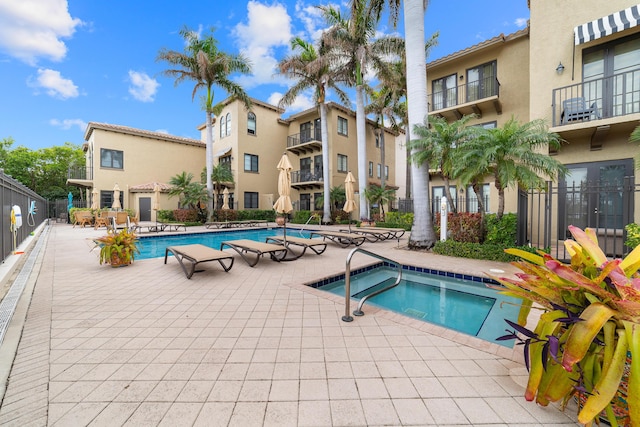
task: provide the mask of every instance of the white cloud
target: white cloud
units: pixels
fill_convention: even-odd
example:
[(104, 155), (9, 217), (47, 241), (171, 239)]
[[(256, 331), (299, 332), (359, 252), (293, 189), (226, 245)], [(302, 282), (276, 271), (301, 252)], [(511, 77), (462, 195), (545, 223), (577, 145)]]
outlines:
[(297, 22), (302, 22), (306, 33), (310, 39), (316, 42), (320, 39), (322, 33), (326, 28), (326, 23), (322, 15), (322, 11), (315, 6), (304, 4), (303, 0), (298, 0), (295, 5), (295, 13)]
[(56, 61), (62, 60), (66, 55), (67, 47), (61, 39), (71, 37), (78, 26), (84, 24), (80, 19), (71, 17), (68, 11), (67, 0), (0, 0), (0, 50), (31, 65), (35, 65), (41, 56)]
[(252, 77), (242, 76), (236, 80), (247, 90), (263, 83), (276, 83), (274, 77), (278, 60), (276, 56), (279, 50), (288, 48), (292, 37), (291, 28), (291, 19), (284, 5), (277, 2), (269, 6), (252, 0), (247, 3), (247, 23), (239, 23), (235, 28), (233, 33), (237, 40), (240, 51), (249, 58), (252, 64), (253, 72)]
[(79, 95), (78, 88), (73, 82), (74, 81), (62, 77), (59, 71), (48, 69), (38, 69), (36, 78), (34, 80), (31, 76), (27, 81), (27, 84), (31, 87), (38, 89), (39, 88), (43, 88), (49, 96), (56, 97), (63, 99), (74, 98)]
[(515, 23), (516, 26), (522, 28), (520, 27), (525, 27), (527, 24), (528, 19), (526, 18), (517, 18), (514, 23)]
[(84, 132), (87, 126), (87, 122), (80, 119), (67, 119), (61, 120), (55, 119), (51, 119), (49, 122), (50, 125), (60, 128), (64, 130), (70, 130), (73, 126), (77, 126), (80, 130)]
[(165, 134), (169, 134), (169, 131), (165, 129), (158, 129), (156, 130), (155, 131), (155, 132)]
[(143, 102), (153, 102), (157, 89), (160, 85), (156, 80), (148, 76), (146, 73), (130, 70), (128, 74), (131, 85), (129, 87), (129, 93), (137, 100)]
[[(287, 107), (286, 110), (287, 113), (294, 113), (306, 110), (312, 108), (316, 105), (314, 100), (313, 100), (312, 96), (305, 94), (301, 94), (295, 99), (294, 103)], [(279, 92), (273, 92), (269, 97), (267, 101), (268, 103), (277, 106), (283, 95), (283, 94)]]

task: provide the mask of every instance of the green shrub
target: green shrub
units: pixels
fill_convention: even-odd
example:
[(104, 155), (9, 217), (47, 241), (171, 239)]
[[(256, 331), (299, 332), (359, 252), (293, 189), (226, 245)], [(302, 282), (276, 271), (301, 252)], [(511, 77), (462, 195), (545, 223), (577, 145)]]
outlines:
[(387, 212), (385, 216), (385, 222), (378, 224), (382, 227), (398, 228), (402, 228), (406, 230), (410, 230), (413, 224), (414, 217), (413, 213)]
[(172, 210), (158, 210), (157, 213), (157, 217), (159, 221), (164, 222), (169, 222), (177, 220), (175, 218)]
[(633, 249), (639, 245), (640, 245), (640, 225), (635, 223), (631, 223), (625, 226), (625, 230), (627, 231), (627, 238), (624, 244), (631, 249)]
[[(457, 242), (450, 240), (443, 241), (437, 241), (432, 252), (442, 255), (464, 258), (477, 259), (502, 262), (509, 262), (518, 260), (519, 258), (505, 253), (504, 251), (507, 247), (500, 245), (483, 243)], [(527, 246), (517, 248), (530, 252), (537, 253), (537, 248)], [(544, 252), (550, 252), (547, 248)], [(513, 245), (508, 247), (514, 247)]]
[(486, 224), (486, 234), (485, 243), (500, 245), (506, 248), (512, 247), (516, 244), (517, 236), (517, 215), (513, 213), (506, 213), (499, 221), (495, 214), (488, 214), (485, 216)]
[(248, 210), (237, 210), (237, 220), (264, 220), (268, 221), (275, 222), (276, 214), (275, 210), (265, 210), (252, 209)]

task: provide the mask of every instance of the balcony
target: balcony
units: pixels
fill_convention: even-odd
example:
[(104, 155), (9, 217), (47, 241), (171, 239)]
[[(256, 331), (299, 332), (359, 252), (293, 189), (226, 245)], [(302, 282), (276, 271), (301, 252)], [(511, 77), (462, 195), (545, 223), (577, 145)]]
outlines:
[(640, 69), (601, 78), (595, 79), (555, 89), (552, 93), (552, 125), (555, 132), (601, 127), (619, 123), (623, 123), (639, 120), (636, 115), (640, 114)]
[(484, 112), (494, 111), (498, 114), (502, 114), (502, 105), (499, 98), (499, 94), (500, 84), (496, 77), (492, 76), (481, 80), (475, 81), (429, 95), (429, 112), (450, 119), (457, 120), (463, 117), (464, 115), (475, 114), (480, 118)]
[(93, 169), (91, 165), (86, 165), (84, 166), (70, 166), (68, 169), (67, 180), (67, 184), (75, 186), (82, 188), (93, 188)]
[(293, 171), (291, 174), (291, 184), (293, 188), (302, 189), (310, 189), (323, 187), (323, 177), (322, 172), (316, 172), (309, 170), (301, 170), (297, 171)]
[(315, 129), (308, 129), (298, 134), (292, 135), (287, 137), (287, 150), (288, 150), (298, 155), (302, 154), (311, 153), (318, 150), (321, 150), (322, 146), (320, 128)]

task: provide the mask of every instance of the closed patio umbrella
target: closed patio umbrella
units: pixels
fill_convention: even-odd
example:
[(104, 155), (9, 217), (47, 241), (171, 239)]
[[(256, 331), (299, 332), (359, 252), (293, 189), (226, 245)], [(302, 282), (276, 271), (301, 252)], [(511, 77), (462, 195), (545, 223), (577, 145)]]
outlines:
[(227, 219), (227, 215), (226, 211), (229, 210), (229, 206), (228, 202), (229, 198), (229, 191), (227, 187), (225, 187), (223, 191), (223, 199), (222, 210), (225, 211), (225, 222)]
[(350, 170), (345, 180), (345, 192), (346, 200), (343, 209), (345, 212), (349, 214), (349, 231), (351, 231), (351, 223), (350, 221), (351, 217), (351, 212), (355, 210), (357, 206), (355, 200), (355, 192), (354, 187), (355, 179)]
[[(278, 187), (279, 197), (273, 206), (276, 212), (284, 214), (289, 213), (293, 210), (290, 194), (291, 190), (291, 174), (292, 166), (286, 153), (284, 153), (279, 162), (277, 168), (280, 172), (278, 178)], [(286, 242), (286, 218), (285, 216), (284, 232), (284, 239)]]
[(99, 203), (99, 192), (97, 188), (95, 186), (92, 191), (92, 200), (91, 209), (93, 210), (97, 210), (100, 208)]
[(118, 210), (122, 209), (122, 207), (120, 201), (120, 191), (121, 191), (117, 183), (116, 183), (113, 190), (113, 196), (112, 209), (114, 210)]

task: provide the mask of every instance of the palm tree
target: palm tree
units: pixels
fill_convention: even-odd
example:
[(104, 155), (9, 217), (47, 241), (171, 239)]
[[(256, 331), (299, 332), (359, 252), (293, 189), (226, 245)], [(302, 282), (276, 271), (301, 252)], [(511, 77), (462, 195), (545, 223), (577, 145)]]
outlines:
[[(213, 166), (211, 175), (211, 179), (214, 185), (214, 198), (218, 203), (217, 209), (221, 209), (221, 205), (220, 196), (222, 189), (222, 183), (234, 183), (234, 178), (233, 173), (228, 163), (219, 163)], [(206, 181), (206, 168), (202, 173), (203, 180)]]
[(395, 189), (389, 188), (385, 188), (380, 186), (374, 185), (370, 185), (365, 191), (365, 195), (371, 204), (378, 204), (380, 207), (380, 219), (383, 223), (385, 221), (385, 217), (384, 204), (388, 204), (395, 199)]
[(240, 99), (249, 111), (251, 107), (251, 100), (241, 86), (231, 80), (229, 76), (234, 73), (250, 74), (251, 70), (251, 65), (248, 59), (242, 55), (229, 54), (219, 50), (217, 46), (217, 41), (212, 34), (208, 34), (201, 38), (196, 33), (185, 26), (180, 32), (186, 44), (184, 52), (171, 51), (165, 48), (161, 49), (158, 55), (157, 60), (166, 62), (175, 68), (164, 70), (163, 74), (170, 77), (175, 77), (175, 86), (185, 80), (196, 81), (192, 94), (192, 100), (199, 89), (206, 88), (206, 95), (204, 99), (204, 107), (206, 114), (206, 156), (208, 207), (209, 220), (213, 210), (213, 183), (211, 179), (213, 164), (212, 114), (220, 109), (213, 105), (214, 95), (213, 86), (215, 85), (227, 92), (232, 99)]
[(202, 201), (208, 197), (204, 185), (198, 182), (192, 182), (194, 174), (190, 173), (183, 172), (170, 178), (169, 183), (173, 186), (169, 191), (169, 197), (179, 196), (179, 205), (194, 210), (199, 210)]
[(348, 106), (349, 100), (347, 94), (338, 87), (336, 83), (340, 80), (340, 71), (329, 64), (324, 56), (325, 50), (322, 44), (318, 50), (311, 44), (306, 42), (298, 36), (291, 40), (292, 50), (300, 53), (282, 59), (279, 63), (278, 69), (281, 74), (297, 81), (283, 96), (279, 103), (280, 108), (291, 105), (302, 92), (313, 88), (316, 103), (320, 112), (321, 137), (322, 141), (323, 177), (323, 188), (324, 198), (322, 223), (331, 223), (331, 211), (328, 194), (330, 193), (330, 179), (331, 175), (329, 167), (328, 128), (327, 120), (326, 93), (327, 89), (333, 89), (344, 104)]
[(358, 180), (360, 199), (360, 216), (368, 215), (368, 202), (364, 194), (367, 178), (367, 166), (365, 98), (365, 75), (370, 70), (380, 73), (388, 66), (388, 59), (390, 55), (400, 56), (404, 48), (404, 39), (397, 37), (386, 36), (376, 39), (376, 33), (381, 14), (381, 10), (375, 1), (363, 0), (352, 0), (349, 19), (343, 17), (340, 11), (330, 6), (319, 6), (330, 28), (325, 33), (323, 37), (331, 53), (332, 62), (343, 68), (350, 76), (348, 83), (356, 88), (356, 123), (358, 167)]
[[(407, 127), (410, 140), (416, 139), (417, 136), (414, 131), (414, 126), (422, 124), (428, 114), (426, 58), (424, 47), (425, 35), (424, 16), (429, 0), (405, 0), (403, 6), (405, 36), (408, 116)], [(412, 193), (414, 201), (414, 221), (410, 235), (409, 246), (417, 248), (430, 248), (435, 244), (436, 238), (429, 206), (429, 176), (427, 167), (411, 163), (411, 177)], [(373, 8), (380, 11), (387, 3), (391, 11), (390, 16), (393, 22), (397, 21), (400, 5), (400, 0), (372, 0)]]
[(445, 192), (451, 212), (456, 213), (457, 209), (450, 192), (450, 181), (456, 178), (454, 171), (456, 150), (464, 150), (464, 143), (475, 136), (480, 128), (468, 126), (468, 122), (473, 119), (476, 115), (467, 115), (449, 124), (444, 117), (429, 116), (424, 125), (416, 126), (414, 130), (420, 138), (412, 141), (409, 146), (412, 152), (411, 160), (420, 165), (426, 164), (429, 168), (438, 169), (444, 182)]
[[(329, 202), (333, 210), (341, 210), (346, 200), (345, 188), (341, 185), (337, 186), (331, 187), (330, 192)], [(324, 204), (324, 196), (320, 196), (315, 202), (318, 204)]]
[(385, 159), (385, 117), (389, 119), (390, 123), (392, 129), (397, 130), (396, 115), (394, 100), (394, 94), (389, 88), (382, 86), (381, 90), (368, 90), (369, 94), (370, 102), (365, 108), (366, 114), (374, 114), (375, 118), (375, 126), (374, 130), (379, 141), (381, 162), (382, 166), (381, 179), (380, 187), (385, 188), (385, 175), (384, 171)]
[(513, 117), (501, 127), (490, 129), (485, 129), (477, 138), (466, 143), (460, 157), (460, 164), (467, 165), (460, 173), (461, 180), (467, 182), (473, 177), (477, 180), (479, 175), (492, 176), (498, 193), (498, 208), (496, 214), (498, 219), (502, 218), (504, 211), (504, 192), (507, 187), (516, 185), (525, 190), (533, 188), (544, 188), (546, 179), (550, 179), (554, 181), (564, 176), (567, 172), (567, 168), (557, 160), (544, 153), (539, 149), (548, 147), (559, 148), (561, 139), (558, 134), (549, 132), (545, 122), (540, 119), (521, 124)]

